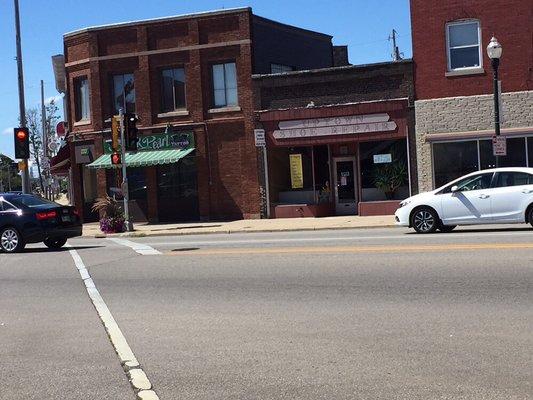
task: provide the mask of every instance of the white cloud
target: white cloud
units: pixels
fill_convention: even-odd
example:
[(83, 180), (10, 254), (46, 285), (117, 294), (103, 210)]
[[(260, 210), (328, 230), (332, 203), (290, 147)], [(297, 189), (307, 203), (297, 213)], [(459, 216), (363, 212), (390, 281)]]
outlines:
[(9, 135), (13, 134), (13, 129), (15, 128), (11, 127), (7, 127), (9, 128), (6, 128), (0, 132), (0, 135)]
[(58, 95), (46, 98), (45, 100), (45, 104), (47, 105), (51, 103), (52, 99), (56, 105), (60, 105), (62, 101), (63, 97), (63, 94), (58, 94)]

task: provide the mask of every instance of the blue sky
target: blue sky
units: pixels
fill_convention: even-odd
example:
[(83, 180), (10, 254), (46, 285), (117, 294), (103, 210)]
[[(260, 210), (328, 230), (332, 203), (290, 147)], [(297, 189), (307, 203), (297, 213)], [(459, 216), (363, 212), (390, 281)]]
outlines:
[[(21, 17), (26, 103), (27, 107), (40, 107), (40, 79), (45, 80), (45, 98), (57, 97), (51, 63), (51, 56), (63, 52), (62, 37), (63, 33), (89, 26), (227, 8), (251, 6), (255, 14), (289, 24), (333, 35), (334, 44), (345, 44), (349, 46), (350, 62), (354, 64), (370, 63), (390, 60), (391, 46), (387, 38), (394, 27), (399, 32), (398, 43), (405, 57), (411, 57), (411, 43), (409, 9), (409, 0), (290, 0), (204, 0), (186, 1), (156, 0), (115, 0), (111, 2), (102, 0), (55, 0), (51, 2), (42, 0), (19, 0)], [(13, 0), (0, 0), (0, 153), (12, 155), (12, 129), (18, 122), (18, 101)]]

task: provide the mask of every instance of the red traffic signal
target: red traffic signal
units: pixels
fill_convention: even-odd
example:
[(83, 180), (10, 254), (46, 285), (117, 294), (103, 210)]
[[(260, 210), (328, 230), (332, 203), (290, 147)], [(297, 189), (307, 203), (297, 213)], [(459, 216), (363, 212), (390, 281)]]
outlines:
[(111, 154), (111, 161), (112, 165), (120, 165), (121, 163), (121, 155), (117, 152), (115, 152)]
[(16, 135), (17, 139), (22, 141), (26, 140), (26, 139), (28, 136), (27, 131), (23, 129), (19, 129), (18, 131), (17, 129)]
[(26, 159), (30, 158), (29, 139), (29, 132), (28, 128), (21, 127), (14, 129), (14, 140), (15, 158), (20, 159)]

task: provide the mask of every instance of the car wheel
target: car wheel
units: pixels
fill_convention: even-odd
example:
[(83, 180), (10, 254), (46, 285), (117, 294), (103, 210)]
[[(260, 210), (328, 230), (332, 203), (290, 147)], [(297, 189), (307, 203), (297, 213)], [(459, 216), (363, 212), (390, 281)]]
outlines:
[(10, 253), (14, 253), (22, 251), (25, 245), (23, 239), (19, 233), (14, 227), (8, 227), (3, 229), (0, 233), (0, 248), (3, 252)]
[(49, 239), (45, 239), (44, 243), (48, 248), (53, 249), (58, 249), (65, 245), (67, 241), (67, 238), (53, 238)]
[(441, 225), (439, 228), (440, 231), (444, 233), (448, 233), (454, 230), (457, 227), (454, 225)]
[(411, 224), (417, 233), (432, 233), (436, 231), (439, 226), (439, 219), (435, 211), (426, 207), (415, 210), (411, 219)]
[(531, 207), (529, 213), (528, 217), (528, 221), (533, 227), (533, 207)]

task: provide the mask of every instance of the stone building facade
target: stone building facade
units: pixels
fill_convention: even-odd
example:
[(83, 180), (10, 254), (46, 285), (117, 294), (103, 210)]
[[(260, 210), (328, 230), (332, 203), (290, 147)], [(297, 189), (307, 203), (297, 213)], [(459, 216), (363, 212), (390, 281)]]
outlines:
[[(466, 173), (495, 166), (489, 142), (494, 132), (493, 76), (491, 62), (486, 53), (486, 47), (494, 34), (503, 47), (503, 54), (499, 70), (501, 83), (501, 119), (502, 135), (508, 137), (508, 156), (500, 160), (503, 166), (533, 166), (533, 23), (533, 8), (530, 0), (496, 0), (490, 3), (480, 0), (465, 1), (411, 0), (411, 11), (416, 98), (415, 106), (419, 187), (421, 191), (430, 190), (454, 178)], [(506, 9), (514, 12), (501, 12)]]

